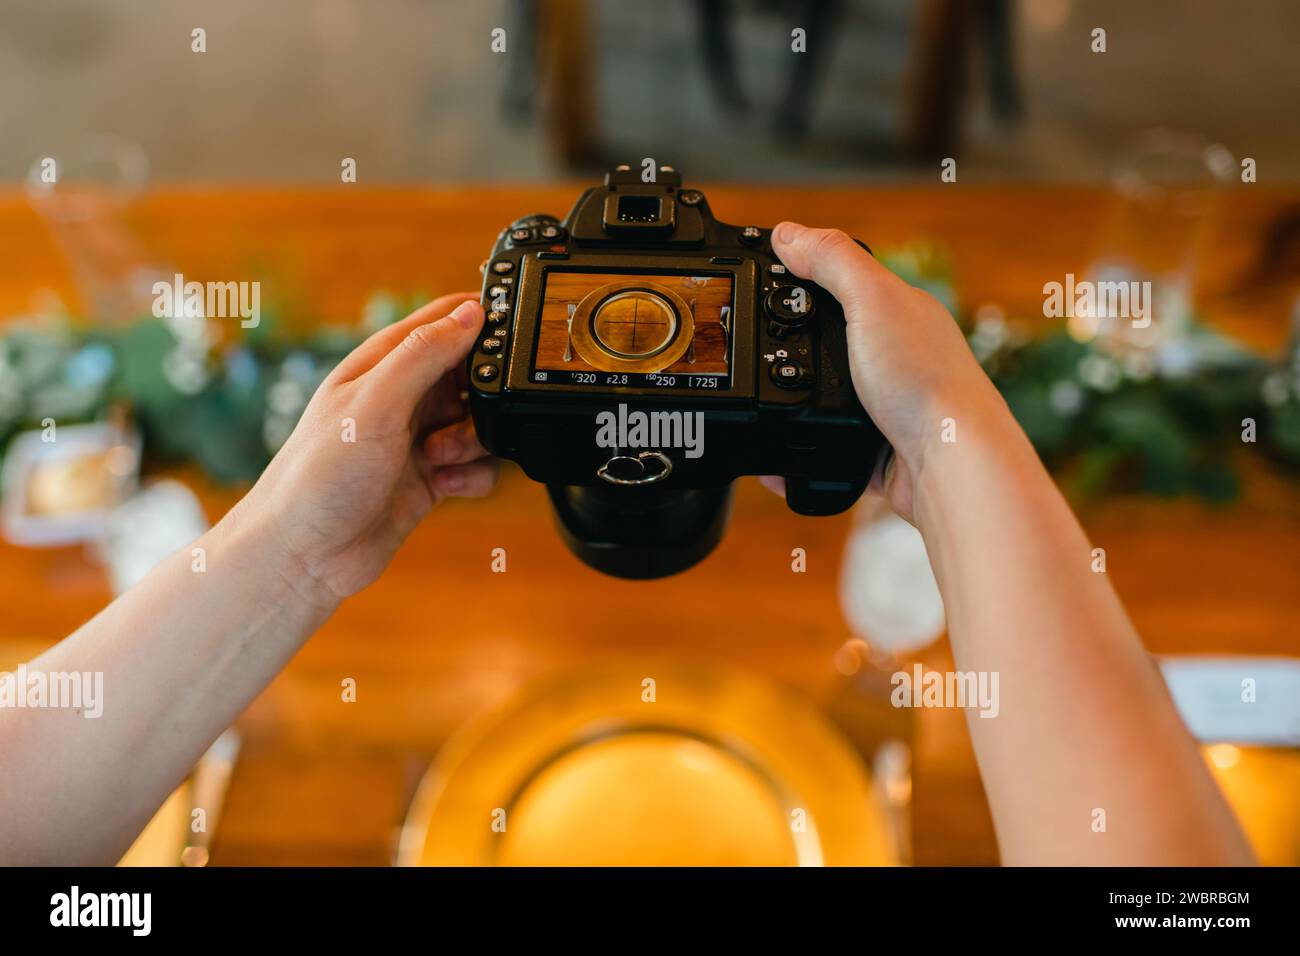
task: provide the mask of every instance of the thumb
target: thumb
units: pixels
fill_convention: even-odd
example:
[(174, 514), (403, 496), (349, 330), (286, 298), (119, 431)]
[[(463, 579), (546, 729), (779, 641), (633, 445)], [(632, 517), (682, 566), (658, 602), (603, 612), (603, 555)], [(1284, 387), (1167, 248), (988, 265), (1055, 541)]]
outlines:
[(434, 321), (415, 326), (368, 372), (362, 376), (368, 389), (373, 388), (394, 406), (394, 411), (403, 417), (408, 417), (419, 401), (447, 372), (463, 361), (473, 347), (484, 320), (483, 310), (475, 300), (464, 301), (448, 314)]
[(773, 250), (787, 268), (800, 277), (809, 279), (829, 292), (849, 311), (850, 307), (863, 301), (874, 289), (882, 284), (901, 281), (852, 238), (840, 230), (810, 228), (787, 220), (779, 224), (772, 232), (771, 239)]

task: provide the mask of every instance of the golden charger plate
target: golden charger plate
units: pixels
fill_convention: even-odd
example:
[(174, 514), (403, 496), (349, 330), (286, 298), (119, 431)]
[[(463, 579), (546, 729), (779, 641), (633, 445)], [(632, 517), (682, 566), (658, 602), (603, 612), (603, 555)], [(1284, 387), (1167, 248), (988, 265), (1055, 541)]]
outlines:
[(189, 779), (172, 792), (117, 864), (122, 867), (180, 866), (191, 833), (190, 828), (193, 797)]
[[(587, 294), (578, 304), (570, 329), (573, 348), (586, 363), (599, 370), (610, 372), (655, 372), (668, 368), (686, 355), (694, 335), (694, 321), (689, 306), (678, 293), (660, 284), (650, 281), (634, 279), (608, 283)], [(636, 342), (639, 312), (645, 309), (643, 343)]]
[[(753, 676), (725, 669), (650, 666), (637, 671), (623, 666), (551, 681), (532, 688), (502, 710), (463, 729), (443, 748), (419, 787), (401, 836), (398, 865), (453, 866), (679, 866), (895, 865), (899, 860), (888, 818), (858, 753), (817, 711), (797, 696)], [(646, 678), (654, 681), (654, 702), (643, 700)]]

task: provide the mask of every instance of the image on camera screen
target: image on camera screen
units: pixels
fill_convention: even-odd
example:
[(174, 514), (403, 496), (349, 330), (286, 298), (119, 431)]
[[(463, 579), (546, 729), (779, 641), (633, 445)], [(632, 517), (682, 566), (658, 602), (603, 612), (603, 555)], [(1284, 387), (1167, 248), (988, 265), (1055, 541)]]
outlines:
[(546, 274), (531, 382), (557, 384), (651, 386), (718, 390), (730, 387), (729, 358), (734, 289), (731, 275), (714, 275), (587, 272), (551, 269)]

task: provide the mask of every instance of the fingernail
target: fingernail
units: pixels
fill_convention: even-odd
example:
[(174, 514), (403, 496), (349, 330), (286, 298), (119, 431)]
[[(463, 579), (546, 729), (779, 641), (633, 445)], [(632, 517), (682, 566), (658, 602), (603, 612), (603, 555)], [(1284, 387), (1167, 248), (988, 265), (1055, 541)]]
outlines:
[(479, 310), (478, 303), (473, 300), (467, 300), (459, 305), (450, 313), (450, 317), (455, 319), (461, 326), (466, 329), (480, 325), (482, 321), (482, 316)]
[(794, 223), (790, 222), (783, 222), (776, 229), (775, 237), (779, 242), (788, 244), (795, 241), (799, 233), (801, 227)]

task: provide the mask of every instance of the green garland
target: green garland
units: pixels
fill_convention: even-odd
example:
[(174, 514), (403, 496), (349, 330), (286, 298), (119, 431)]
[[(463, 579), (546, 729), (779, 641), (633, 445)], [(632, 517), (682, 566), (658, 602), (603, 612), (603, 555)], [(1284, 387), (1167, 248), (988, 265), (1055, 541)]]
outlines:
[(1007, 318), (996, 308), (979, 309), (973, 315), (960, 309), (948, 264), (930, 245), (898, 249), (882, 257), (895, 273), (935, 294), (958, 319), (974, 352), (1044, 460), (1070, 495), (1080, 501), (1110, 490), (1132, 490), (1166, 496), (1191, 493), (1213, 501), (1231, 500), (1239, 491), (1232, 464), (1241, 449), (1257, 450), (1292, 473), (1300, 463), (1300, 339), (1293, 337), (1281, 362), (1272, 364), (1188, 316), (1157, 348), (1135, 348), (1121, 337), (1100, 335), (1080, 342), (1061, 327), (1045, 335), (1030, 336), (1026, 325)]
[[(1100, 340), (1078, 341), (1061, 329), (1037, 338), (995, 310), (961, 311), (948, 264), (930, 245), (897, 249), (881, 258), (897, 273), (935, 294), (958, 318), (977, 358), (996, 383), (1039, 452), (1073, 495), (1086, 498), (1112, 488), (1170, 495), (1191, 492), (1216, 501), (1235, 496), (1234, 449), (1253, 448), (1291, 469), (1300, 466), (1300, 342), (1293, 342), (1280, 364), (1267, 362), (1194, 322), (1154, 357)], [(101, 419), (116, 405), (127, 405), (143, 435), (147, 460), (156, 465), (192, 461), (220, 483), (254, 480), (287, 437), (315, 389), (332, 367), (369, 333), (405, 315), (426, 297), (373, 296), (356, 328), (325, 328), (297, 338), (285, 332), (273, 309), (264, 309), (260, 325), (226, 348), (178, 333), (173, 323), (148, 317), (118, 331), (78, 322), (66, 315), (13, 322), (0, 336), (0, 448), (15, 434), (51, 418), (62, 424)], [(1256, 443), (1243, 445), (1243, 419), (1256, 422)]]
[(51, 418), (61, 424), (100, 420), (116, 405), (128, 406), (143, 438), (146, 457), (154, 466), (193, 462), (218, 482), (245, 482), (255, 479), (287, 438), (314, 391), (331, 369), (370, 333), (398, 319), (428, 299), (420, 294), (401, 299), (378, 293), (368, 304), (358, 327), (320, 329), (299, 338), (286, 333), (274, 307), (262, 311), (260, 324), (227, 349), (185, 339), (166, 319), (145, 318), (119, 330), (81, 323), (66, 315), (52, 315), (15, 323), (0, 336), (0, 447), (6, 447), (13, 435)]

